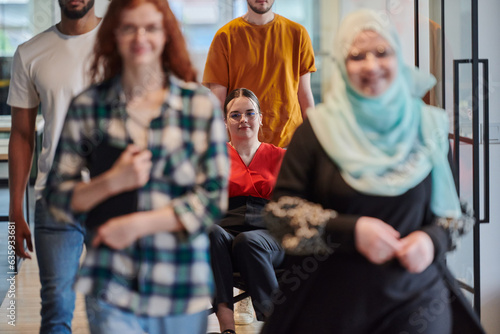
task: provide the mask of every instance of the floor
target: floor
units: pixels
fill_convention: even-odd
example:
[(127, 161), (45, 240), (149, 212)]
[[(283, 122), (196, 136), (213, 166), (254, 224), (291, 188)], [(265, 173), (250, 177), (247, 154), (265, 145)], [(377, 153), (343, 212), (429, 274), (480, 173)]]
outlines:
[(7, 273), (9, 272), (8, 261), (8, 251), (7, 236), (8, 230), (8, 222), (0, 222), (0, 280), (0, 300), (4, 300), (3, 299), (9, 287), (9, 283), (7, 280)]
[[(33, 259), (24, 262), (19, 273), (15, 278), (15, 291), (9, 290), (0, 308), (0, 333), (25, 334), (29, 334), (38, 333), (40, 321), (40, 303), (39, 292), (40, 286), (38, 278), (38, 268), (36, 258), (34, 255)], [(77, 295), (76, 306), (72, 325), (73, 333), (78, 334), (87, 334), (89, 333), (87, 320), (82, 295)], [(236, 330), (238, 334), (258, 334), (263, 323), (255, 321), (249, 325), (237, 326)], [(208, 332), (219, 332), (219, 327), (215, 315), (210, 315), (208, 319)], [(10, 314), (15, 315), (15, 327), (8, 323)], [(15, 311), (10, 305), (14, 301)], [(14, 293), (15, 297), (9, 296)]]
[[(7, 279), (7, 273), (10, 272), (8, 265), (8, 237), (7, 239), (8, 231), (8, 221), (1, 221), (0, 224), (0, 300), (3, 300), (9, 286)], [(0, 216), (7, 216), (8, 214), (9, 199), (7, 186), (3, 184), (0, 184)]]
[[(0, 333), (13, 333), (31, 334), (38, 333), (40, 324), (40, 299), (39, 295), (40, 285), (38, 277), (38, 267), (36, 257), (32, 255), (33, 259), (24, 261), (18, 274), (15, 278), (15, 291), (9, 290), (0, 308)], [(74, 315), (73, 326), (73, 332), (76, 334), (84, 334), (88, 333), (88, 326), (82, 296), (78, 296)], [(13, 314), (15, 317), (15, 327), (8, 323), (14, 319), (8, 317)], [(11, 305), (16, 305), (14, 309)], [(15, 294), (15, 296), (10, 295)]]

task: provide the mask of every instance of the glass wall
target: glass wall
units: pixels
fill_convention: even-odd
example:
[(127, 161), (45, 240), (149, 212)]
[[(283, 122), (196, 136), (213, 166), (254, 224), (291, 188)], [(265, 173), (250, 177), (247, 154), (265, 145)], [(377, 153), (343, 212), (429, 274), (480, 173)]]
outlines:
[(31, 6), (29, 0), (4, 0), (0, 2), (0, 57), (7, 57), (12, 56), (17, 46), (21, 43), (32, 37), (32, 30), (30, 26)]
[(8, 108), (5, 102), (7, 97), (10, 75), (11, 59), (18, 45), (32, 37), (32, 30), (30, 17), (32, 17), (32, 6), (29, 0), (1, 0), (0, 3), (0, 115), (10, 113), (10, 108)]
[[(11, 58), (17, 46), (59, 21), (60, 15), (57, 0), (0, 0), (0, 114), (9, 114), (11, 109), (5, 105), (10, 75)], [(201, 80), (207, 54), (212, 40), (217, 30), (231, 20), (244, 14), (247, 9), (246, 0), (168, 0), (174, 13), (180, 22), (187, 41), (192, 60), (198, 70), (198, 79)], [(329, 0), (276, 0), (273, 11), (303, 25), (308, 31), (312, 41), (316, 57), (316, 64), (318, 71), (311, 76), (311, 83), (315, 101), (320, 103), (322, 90), (324, 59), (329, 54), (322, 51), (321, 43), (324, 38), (320, 33), (321, 27), (320, 7), (322, 2), (337, 2)], [(109, 0), (96, 0), (96, 13), (101, 17), (104, 13)]]

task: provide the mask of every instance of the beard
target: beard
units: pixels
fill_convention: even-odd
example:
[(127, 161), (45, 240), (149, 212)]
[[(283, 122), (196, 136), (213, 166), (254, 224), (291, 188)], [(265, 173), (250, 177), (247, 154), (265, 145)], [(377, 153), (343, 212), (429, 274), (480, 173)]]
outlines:
[(95, 0), (89, 0), (89, 2), (80, 10), (69, 10), (65, 5), (62, 0), (58, 0), (63, 15), (69, 19), (73, 20), (77, 20), (82, 18), (93, 8)]
[(255, 7), (247, 0), (247, 3), (251, 10), (256, 13), (259, 14), (264, 14), (270, 11), (274, 2), (273, 0), (270, 5), (267, 9), (262, 10)]

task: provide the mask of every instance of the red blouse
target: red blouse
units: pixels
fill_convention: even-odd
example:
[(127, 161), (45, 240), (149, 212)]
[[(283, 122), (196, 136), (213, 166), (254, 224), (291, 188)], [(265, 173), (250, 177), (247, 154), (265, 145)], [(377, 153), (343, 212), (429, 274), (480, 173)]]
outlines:
[(238, 153), (229, 143), (227, 143), (229, 155), (231, 163), (231, 168), (229, 182), (229, 197), (244, 196), (251, 196), (269, 199), (272, 193), (285, 151), (284, 149), (267, 143), (261, 143), (249, 165), (245, 165)]

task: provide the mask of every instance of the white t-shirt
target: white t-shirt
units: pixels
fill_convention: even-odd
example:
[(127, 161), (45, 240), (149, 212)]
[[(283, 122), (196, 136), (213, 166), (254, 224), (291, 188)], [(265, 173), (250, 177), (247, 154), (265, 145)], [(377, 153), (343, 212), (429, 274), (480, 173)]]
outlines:
[(41, 192), (45, 186), (47, 175), (50, 170), (70, 101), (75, 96), (90, 84), (89, 66), (98, 26), (91, 31), (81, 35), (71, 36), (62, 34), (56, 27), (53, 26), (18, 47), (13, 59), (10, 86), (7, 102), (11, 107), (32, 108), (41, 104), (41, 111), (45, 122), (41, 152), (38, 162), (38, 174), (35, 186), (36, 198), (41, 198)]

